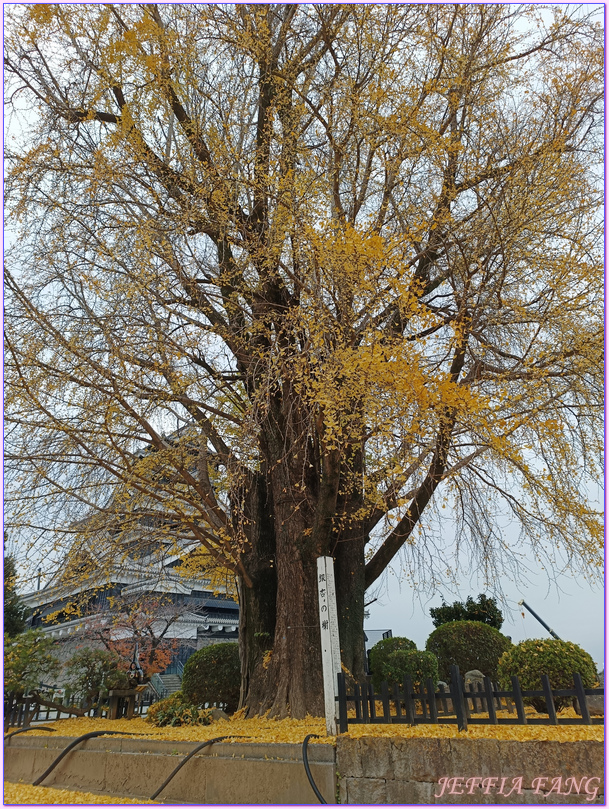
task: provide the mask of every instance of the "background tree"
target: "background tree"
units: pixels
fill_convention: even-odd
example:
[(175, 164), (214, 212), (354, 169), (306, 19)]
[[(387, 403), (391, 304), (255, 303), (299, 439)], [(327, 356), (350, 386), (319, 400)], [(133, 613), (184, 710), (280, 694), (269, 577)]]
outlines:
[(129, 687), (127, 671), (128, 664), (117, 654), (106, 650), (85, 648), (71, 657), (66, 670), (73, 693), (90, 704), (96, 699), (104, 699), (110, 689), (125, 689)]
[(409, 676), (415, 689), (419, 689), (421, 683), (427, 684), (427, 679), (431, 678), (435, 687), (438, 680), (438, 660), (434, 654), (428, 651), (408, 650), (397, 650), (389, 654), (383, 668), (382, 680), (386, 680), (391, 689), (395, 685), (403, 689), (404, 677)]
[(503, 616), (501, 611), (497, 606), (496, 599), (480, 594), (475, 602), (470, 595), (465, 602), (454, 602), (449, 606), (443, 601), (441, 607), (431, 608), (430, 613), (434, 627), (438, 627), (445, 623), (468, 620), (481, 622), (500, 630), (503, 623)]
[(39, 630), (30, 630), (11, 638), (5, 634), (4, 643), (4, 685), (5, 691), (21, 696), (39, 687), (40, 683), (54, 677), (59, 667), (59, 663), (54, 651), (55, 643), (53, 639)]
[(24, 631), (26, 624), (26, 617), (27, 611), (21, 602), (16, 592), (16, 568), (15, 559), (11, 556), (4, 556), (4, 631), (10, 638)]
[(389, 655), (396, 651), (417, 651), (416, 643), (407, 638), (397, 636), (380, 640), (370, 649), (369, 656), (369, 660), (372, 677), (372, 683), (376, 691), (380, 691), (382, 681), (386, 678), (386, 671)]
[[(598, 676), (594, 662), (591, 656), (577, 644), (552, 638), (550, 639), (528, 639), (510, 648), (501, 656), (498, 666), (498, 679), (501, 687), (509, 687), (513, 675), (518, 676), (522, 689), (533, 691), (539, 689), (542, 675), (547, 675), (552, 689), (572, 689), (574, 673), (579, 673), (585, 688), (594, 688), (598, 682)], [(538, 698), (528, 698), (527, 703), (531, 704), (540, 712), (547, 710), (545, 700)], [(572, 698), (557, 697), (555, 701), (557, 709), (574, 706)]]
[[(63, 5), (20, 6), (7, 12), (5, 63), (10, 114), (6, 181), (11, 247), (7, 253), (7, 407), (12, 523), (34, 537), (54, 526), (57, 544), (64, 545), (76, 520), (92, 510), (119, 536), (133, 520), (159, 520), (168, 535), (198, 543), (211, 560), (237, 578), (241, 611), (242, 705), (277, 715), (323, 712), (316, 600), (316, 556), (329, 553), (335, 560), (343, 664), (361, 674), (364, 593), (401, 552), (416, 584), (442, 582), (466, 549), (474, 566), (495, 581), (518, 566), (520, 550), (507, 544), (500, 527), (507, 511), (550, 571), (581, 562), (585, 571), (600, 562), (601, 521), (588, 502), (589, 481), (599, 480), (602, 328), (600, 180), (603, 68), (601, 27), (578, 9), (524, 5)], [(450, 536), (441, 542), (443, 506), (452, 506)]]
[(137, 594), (109, 597), (107, 609), (87, 616), (83, 638), (85, 642), (92, 640), (102, 643), (107, 652), (117, 656), (125, 668), (132, 662), (137, 649), (140, 664), (147, 678), (154, 673), (163, 672), (169, 665), (180, 644), (179, 638), (167, 636), (187, 610), (184, 604), (173, 602), (166, 594), (138, 593)]

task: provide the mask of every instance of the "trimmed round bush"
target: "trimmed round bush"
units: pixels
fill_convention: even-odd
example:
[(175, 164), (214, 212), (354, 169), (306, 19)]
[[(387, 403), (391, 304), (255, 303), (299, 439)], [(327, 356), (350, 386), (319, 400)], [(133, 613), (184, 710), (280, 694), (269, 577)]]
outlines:
[(383, 667), (383, 679), (386, 679), (391, 688), (395, 682), (401, 686), (405, 676), (409, 676), (415, 688), (422, 682), (426, 683), (427, 678), (431, 677), (435, 686), (438, 680), (438, 661), (435, 655), (429, 651), (407, 650), (402, 649), (390, 653)]
[(388, 656), (393, 652), (400, 650), (408, 651), (412, 650), (416, 650), (416, 644), (412, 641), (404, 637), (392, 637), (383, 639), (374, 645), (370, 650), (369, 656), (373, 687), (377, 690), (380, 689), (380, 685), (385, 677), (383, 673)]
[(463, 677), (467, 671), (477, 669), (494, 681), (497, 679), (497, 669), (499, 658), (512, 647), (511, 641), (496, 629), (484, 623), (469, 621), (455, 621), (444, 624), (431, 633), (426, 644), (426, 649), (436, 655), (438, 662), (440, 679), (450, 682), (450, 665), (457, 664)]
[[(553, 639), (534, 639), (520, 642), (502, 655), (498, 667), (499, 684), (504, 688), (511, 689), (511, 675), (517, 675), (523, 690), (542, 690), (541, 676), (547, 673), (552, 689), (573, 689), (573, 673), (580, 673), (584, 688), (592, 688), (598, 680), (595, 664), (591, 656), (579, 646), (571, 642)], [(539, 711), (546, 712), (547, 708), (544, 698), (525, 698), (525, 702), (529, 702)], [(560, 697), (553, 699), (557, 709), (571, 705), (573, 697)]]
[(238, 643), (230, 643), (215, 644), (202, 648), (190, 656), (184, 667), (182, 682), (182, 690), (187, 699), (199, 706), (209, 703), (222, 704), (228, 713), (232, 713), (237, 709), (240, 691), (240, 663)]

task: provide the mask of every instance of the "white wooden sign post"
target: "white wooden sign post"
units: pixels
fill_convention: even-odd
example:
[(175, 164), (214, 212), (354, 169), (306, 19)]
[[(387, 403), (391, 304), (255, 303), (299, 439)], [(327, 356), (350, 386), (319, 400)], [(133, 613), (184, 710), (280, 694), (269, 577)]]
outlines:
[(320, 623), (326, 728), (328, 735), (336, 735), (337, 729), (338, 705), (335, 699), (337, 695), (337, 675), (341, 670), (340, 648), (333, 562), (332, 557), (318, 557), (317, 562), (319, 609)]

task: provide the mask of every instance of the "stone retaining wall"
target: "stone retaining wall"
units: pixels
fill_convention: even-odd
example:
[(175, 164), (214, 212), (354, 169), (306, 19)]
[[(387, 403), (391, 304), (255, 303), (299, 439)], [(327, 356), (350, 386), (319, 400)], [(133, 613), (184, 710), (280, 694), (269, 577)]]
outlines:
[[(175, 777), (156, 800), (164, 802), (207, 804), (317, 804), (317, 799), (308, 781), (302, 761), (301, 744), (245, 744), (235, 743), (215, 743), (194, 756)], [(196, 746), (191, 742), (172, 742), (99, 737), (87, 740), (63, 759), (41, 785), (145, 799), (150, 797), (179, 763)], [(73, 739), (54, 736), (36, 737), (24, 735), (10, 739), (4, 750), (4, 778), (12, 782), (22, 781), (31, 784)], [(313, 778), (328, 803), (336, 803), (335, 749), (330, 745), (311, 744), (307, 751)]]
[(340, 803), (359, 804), (435, 804), (464, 803), (469, 804), (604, 803), (603, 781), (604, 751), (602, 742), (509, 741), (484, 739), (374, 738), (353, 739), (337, 737), (337, 763)]
[[(336, 772), (341, 804), (484, 804), (603, 803), (604, 748), (602, 742), (507, 741), (486, 739), (372, 738), (354, 739), (338, 736), (337, 746), (309, 744), (309, 760), (314, 780), (328, 803), (336, 803)], [(317, 805), (318, 801), (305, 775), (300, 744), (247, 744), (237, 743), (218, 743), (204, 749), (187, 763), (157, 800), (165, 802), (204, 804), (298, 804)], [(186, 754), (193, 750), (194, 743), (111, 738), (89, 739), (67, 755), (42, 785), (148, 799)], [(53, 736), (33, 737), (26, 734), (10, 739), (4, 751), (5, 780), (32, 783), (73, 739)]]

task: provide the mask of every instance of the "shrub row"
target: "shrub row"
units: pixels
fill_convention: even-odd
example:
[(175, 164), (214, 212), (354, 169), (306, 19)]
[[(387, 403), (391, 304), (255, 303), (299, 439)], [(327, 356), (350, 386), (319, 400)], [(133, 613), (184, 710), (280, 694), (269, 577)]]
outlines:
[[(509, 639), (488, 624), (474, 621), (453, 621), (442, 625), (431, 634), (426, 643), (426, 651), (418, 651), (414, 642), (402, 637), (383, 639), (370, 650), (373, 687), (378, 691), (383, 680), (387, 680), (390, 686), (402, 683), (404, 676), (409, 676), (416, 687), (430, 677), (436, 682), (440, 679), (449, 682), (451, 665), (456, 664), (462, 673), (476, 669), (507, 690), (511, 687), (511, 675), (518, 675), (523, 690), (536, 690), (541, 688), (541, 675), (547, 674), (553, 689), (572, 688), (573, 674), (578, 671), (585, 687), (593, 687), (598, 679), (595, 665), (590, 655), (574, 643), (552, 639), (526, 641), (514, 646)], [(546, 704), (543, 700), (531, 700), (535, 707), (543, 709)], [(571, 701), (567, 697), (556, 701), (557, 707), (562, 707)]]

